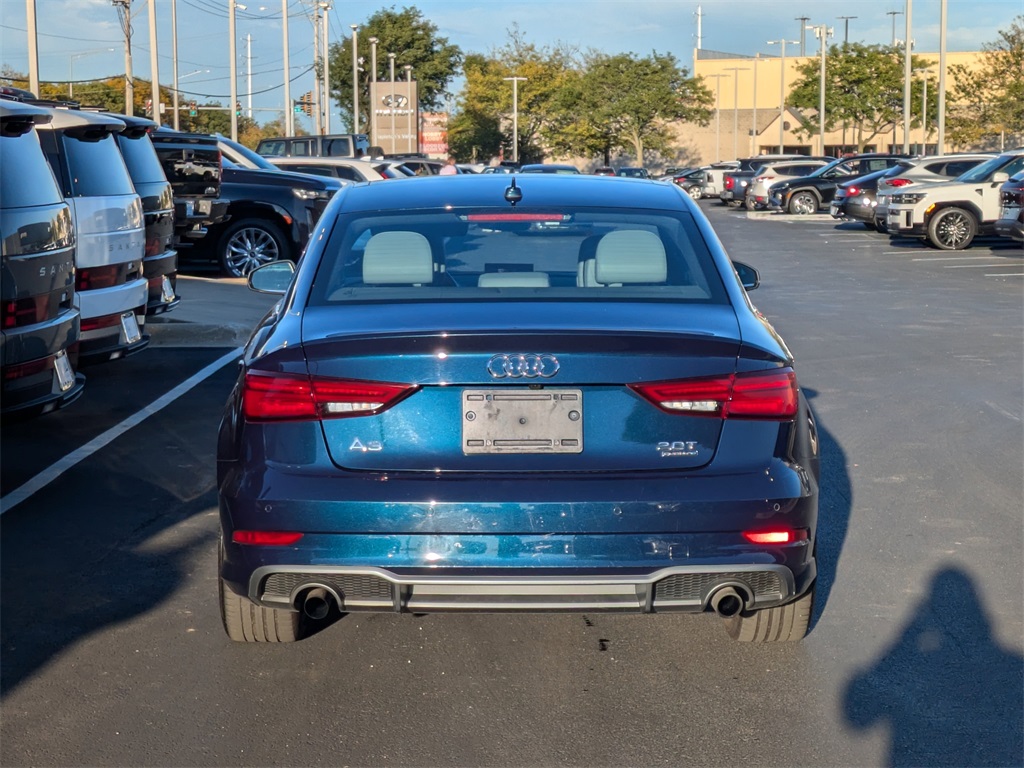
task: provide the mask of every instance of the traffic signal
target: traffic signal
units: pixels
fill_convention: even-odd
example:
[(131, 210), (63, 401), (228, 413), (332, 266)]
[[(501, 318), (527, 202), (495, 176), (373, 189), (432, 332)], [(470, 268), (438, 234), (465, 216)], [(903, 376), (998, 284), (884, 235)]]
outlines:
[(192, 100), (188, 104), (189, 113), (189, 117), (193, 117), (197, 116), (197, 105), (196, 101)]
[(313, 96), (312, 91), (308, 91), (300, 96), (296, 110), (297, 111), (301, 110), (307, 117), (312, 117), (313, 113)]
[(152, 99), (147, 99), (145, 102), (145, 114), (150, 117), (153, 113), (152, 106)]
[(236, 101), (235, 110), (236, 117), (237, 116), (241, 116), (242, 112), (242, 109), (240, 101)]

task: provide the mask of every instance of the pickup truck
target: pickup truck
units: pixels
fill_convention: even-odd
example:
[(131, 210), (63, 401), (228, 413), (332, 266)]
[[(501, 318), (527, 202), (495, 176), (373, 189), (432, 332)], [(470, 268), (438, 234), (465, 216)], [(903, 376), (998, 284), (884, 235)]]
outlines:
[(175, 239), (178, 246), (185, 246), (206, 236), (209, 226), (224, 221), (228, 213), (228, 201), (220, 197), (222, 169), (221, 154), (215, 137), (203, 134), (184, 133), (165, 128), (159, 128), (149, 133), (166, 177), (172, 188), (174, 205)]

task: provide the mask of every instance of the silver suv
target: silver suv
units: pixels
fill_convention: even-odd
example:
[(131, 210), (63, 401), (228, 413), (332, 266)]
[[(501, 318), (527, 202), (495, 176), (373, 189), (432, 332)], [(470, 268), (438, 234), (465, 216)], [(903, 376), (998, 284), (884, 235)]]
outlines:
[(793, 178), (803, 177), (812, 171), (825, 165), (830, 161), (816, 159), (768, 162), (756, 169), (755, 174), (746, 193), (744, 200), (747, 210), (758, 210), (768, 208), (770, 203), (769, 190), (772, 184)]
[(1024, 147), (993, 157), (949, 182), (930, 184), (917, 191), (903, 191), (890, 195), (888, 202), (887, 224), (890, 235), (896, 234), (922, 237), (938, 248), (945, 250), (960, 250), (969, 247), (977, 235), (991, 233), (1001, 213), (1001, 185), (1013, 175), (1024, 170)]
[(928, 183), (944, 182), (956, 178), (980, 164), (995, 157), (995, 153), (958, 153), (935, 156), (901, 159), (893, 169), (878, 180), (875, 212), (875, 226), (878, 231), (883, 233), (887, 231), (888, 200), (891, 195), (901, 191), (910, 191), (906, 187)]

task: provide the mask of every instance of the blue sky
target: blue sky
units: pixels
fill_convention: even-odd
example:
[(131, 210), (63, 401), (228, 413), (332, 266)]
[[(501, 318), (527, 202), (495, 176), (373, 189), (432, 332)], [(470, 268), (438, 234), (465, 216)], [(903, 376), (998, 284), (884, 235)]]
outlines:
[[(810, 17), (809, 24), (831, 24), (841, 40), (844, 22), (836, 17), (849, 15), (850, 42), (889, 43), (894, 18), (886, 12), (905, 9), (905, 0), (702, 0), (549, 0), (426, 0), (383, 4), (335, 0), (330, 16), (332, 42), (350, 34), (349, 24), (362, 22), (378, 8), (415, 6), (462, 50), (488, 53), (507, 42), (509, 28), (516, 23), (527, 39), (541, 47), (562, 43), (584, 50), (592, 48), (610, 52), (672, 52), (685, 64), (690, 64), (697, 31), (695, 11), (703, 7), (703, 48), (741, 53), (776, 53), (779, 47), (764, 45), (770, 39), (800, 40), (800, 16)], [(123, 38), (111, 0), (36, 0), (41, 80), (85, 79), (123, 73)], [(229, 86), (227, 0), (177, 0), (179, 86), (189, 94), (226, 103)], [(280, 0), (248, 0), (245, 11), (237, 11), (239, 94), (246, 94), (246, 35), (251, 35), (253, 107), (267, 109), (281, 105), (283, 46)], [(1024, 0), (949, 0), (948, 47), (951, 51), (976, 50), (1024, 12)], [(26, 0), (0, 0), (0, 62), (27, 71)], [(289, 0), (290, 52), (293, 77), (308, 69), (313, 59), (312, 25), (306, 12), (310, 0)], [(915, 51), (938, 51), (940, 0), (913, 0), (911, 18)], [(134, 27), (133, 46), (135, 75), (150, 78), (148, 0), (133, 0)], [(164, 86), (171, 83), (171, 0), (156, 0), (160, 78)], [(312, 74), (303, 75), (291, 85), (293, 98), (312, 86)], [(897, 38), (904, 38), (904, 16), (895, 16)], [(817, 49), (813, 34), (807, 31), (807, 53)], [(273, 118), (270, 111), (255, 114), (260, 122)], [(787, 54), (796, 54), (798, 46), (787, 46)]]

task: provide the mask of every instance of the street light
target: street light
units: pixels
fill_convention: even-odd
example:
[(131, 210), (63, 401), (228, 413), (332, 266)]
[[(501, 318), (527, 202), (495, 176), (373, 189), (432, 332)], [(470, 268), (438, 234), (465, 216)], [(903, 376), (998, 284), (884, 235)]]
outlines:
[(859, 18), (856, 16), (840, 16), (836, 18), (844, 21), (844, 45), (848, 43), (849, 24), (849, 20)]
[(738, 158), (738, 72), (743, 71), (749, 71), (749, 68), (732, 67), (724, 69), (737, 73), (733, 76), (734, 82), (734, 123), (733, 130), (734, 140), (733, 159)]
[(390, 72), (390, 76), (391, 88), (389, 109), (391, 120), (391, 154), (395, 154), (396, 150), (395, 103), (395, 91), (394, 87), (395, 81), (395, 63), (396, 53), (388, 53)]
[(352, 87), (353, 91), (352, 122), (351, 132), (355, 134), (359, 132), (359, 99), (358, 76), (358, 42), (357, 35), (358, 25), (351, 23), (350, 27), (352, 35)]
[(108, 48), (101, 48), (73, 54), (69, 57), (69, 99), (73, 98), (73, 88), (74, 82), (73, 67), (74, 59), (106, 52), (112, 52), (117, 49), (110, 47)]
[(730, 75), (718, 73), (706, 76), (710, 79), (712, 78), (716, 79), (715, 98), (716, 132), (716, 162), (721, 161), (720, 146), (720, 79), (730, 77)]
[(377, 146), (377, 113), (376, 104), (374, 100), (376, 92), (377, 74), (377, 45), (379, 41), (377, 37), (373, 36), (368, 39), (371, 45), (371, 85), (370, 92), (371, 96), (369, 102), (371, 126), (370, 127), (372, 145)]
[(419, 135), (418, 126), (415, 120), (418, 116), (418, 106), (413, 103), (413, 94), (411, 86), (411, 79), (412, 65), (407, 64), (402, 67), (406, 73), (407, 93), (409, 100), (407, 113), (408, 137), (408, 152), (411, 154), (418, 151), (418, 139)]
[(929, 68), (916, 68), (911, 71), (915, 74), (922, 73), (922, 82), (923, 88), (922, 93), (922, 137), (921, 154), (927, 156), (927, 91)]
[(892, 47), (896, 47), (896, 16), (904, 13), (901, 11), (894, 10), (886, 12), (886, 15), (890, 15), (892, 18), (892, 34), (891, 43)]
[(235, 15), (236, 8), (245, 10), (246, 6), (232, 0), (228, 0), (229, 12), (229, 49), (230, 71), (230, 99), (229, 106), (231, 139), (236, 142), (238, 138), (238, 124), (236, 106), (238, 100), (237, 89), (237, 65)]
[(903, 111), (904, 130), (903, 153), (909, 154), (909, 134), (911, 103), (910, 84), (911, 86), (912, 54), (913, 42), (911, 38), (912, 6), (912, 0), (906, 0), (905, 15), (906, 29), (904, 51), (904, 88)]
[(825, 141), (824, 137), (825, 127), (825, 84), (826, 62), (827, 40), (835, 35), (833, 29), (823, 24), (818, 25), (809, 25), (807, 29), (813, 29), (816, 37), (820, 42), (820, 62), (819, 127), (819, 147), (820, 155), (825, 156)]
[(503, 80), (512, 82), (513, 86), (513, 162), (518, 164), (518, 146), (519, 142), (518, 125), (518, 82), (527, 80), (526, 77), (513, 76), (503, 78)]
[(768, 45), (780, 44), (781, 48), (781, 62), (780, 95), (779, 130), (779, 154), (784, 153), (784, 129), (785, 97), (786, 93), (785, 84), (785, 76), (786, 72), (785, 65), (785, 47), (787, 43), (792, 44), (797, 44), (797, 41), (788, 41), (783, 39), (781, 40), (766, 41)]

